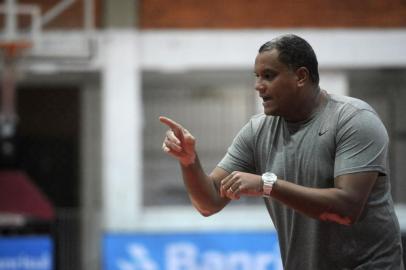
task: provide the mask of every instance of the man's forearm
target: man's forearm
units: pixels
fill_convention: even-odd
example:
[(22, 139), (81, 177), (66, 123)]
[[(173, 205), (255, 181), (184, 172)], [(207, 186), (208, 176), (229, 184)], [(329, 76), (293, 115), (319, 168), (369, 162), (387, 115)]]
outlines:
[(342, 213), (339, 205), (343, 202), (338, 198), (334, 188), (328, 189), (317, 189), (300, 186), (294, 184), (283, 180), (278, 180), (272, 191), (272, 197), (299, 212), (308, 216), (318, 219), (323, 219), (324, 216), (328, 220), (335, 215), (337, 216), (336, 220), (329, 220), (339, 223), (349, 224), (350, 220), (347, 214)]
[(220, 197), (219, 193), (216, 187), (213, 179), (206, 175), (202, 168), (199, 160), (197, 156), (196, 157), (195, 162), (190, 164), (186, 166), (181, 164), (181, 168), (184, 182), (186, 188), (192, 203), (197, 210), (204, 216), (208, 216), (213, 214), (219, 211), (227, 204), (228, 200), (224, 198)]
[(378, 172), (374, 171), (368, 171), (341, 175), (334, 178), (334, 187), (324, 189), (304, 187), (283, 180), (277, 181), (275, 186), (270, 195), (273, 197), (294, 209), (307, 215), (322, 220), (326, 220), (348, 225), (356, 222), (362, 213), (371, 191), (378, 177)]

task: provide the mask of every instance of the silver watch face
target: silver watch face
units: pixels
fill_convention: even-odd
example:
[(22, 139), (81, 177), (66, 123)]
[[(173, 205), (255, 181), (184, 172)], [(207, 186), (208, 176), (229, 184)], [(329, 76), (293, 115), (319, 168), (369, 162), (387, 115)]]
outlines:
[(274, 174), (275, 173), (267, 172), (262, 175), (262, 180), (263, 178), (264, 183), (268, 183), (276, 180), (277, 178), (278, 177)]

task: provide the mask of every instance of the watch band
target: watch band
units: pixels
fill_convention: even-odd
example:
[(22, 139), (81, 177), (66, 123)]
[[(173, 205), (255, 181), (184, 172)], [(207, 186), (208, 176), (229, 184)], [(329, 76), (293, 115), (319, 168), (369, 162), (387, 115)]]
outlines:
[(262, 175), (263, 187), (263, 195), (264, 197), (268, 197), (272, 196), (270, 195), (272, 191), (273, 187), (277, 180), (277, 176), (273, 173), (271, 172), (267, 172)]

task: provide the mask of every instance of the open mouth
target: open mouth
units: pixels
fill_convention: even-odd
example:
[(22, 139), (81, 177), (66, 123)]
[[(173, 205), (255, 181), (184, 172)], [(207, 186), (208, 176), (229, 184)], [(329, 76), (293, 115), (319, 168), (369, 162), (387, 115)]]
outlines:
[(262, 97), (264, 103), (265, 102), (269, 101), (273, 98), (269, 97)]

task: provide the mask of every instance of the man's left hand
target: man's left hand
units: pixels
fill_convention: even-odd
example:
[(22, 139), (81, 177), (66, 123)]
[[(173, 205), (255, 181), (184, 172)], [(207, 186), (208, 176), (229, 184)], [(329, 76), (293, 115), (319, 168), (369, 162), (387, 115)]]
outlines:
[(220, 194), (222, 197), (226, 197), (233, 200), (238, 200), (241, 195), (258, 196), (262, 196), (263, 185), (261, 176), (243, 172), (235, 171), (226, 177), (221, 181), (220, 190)]

